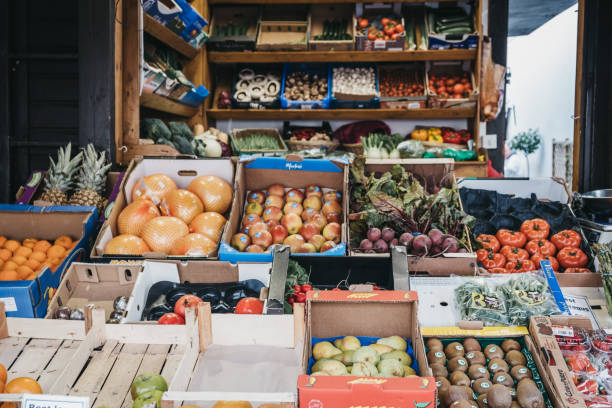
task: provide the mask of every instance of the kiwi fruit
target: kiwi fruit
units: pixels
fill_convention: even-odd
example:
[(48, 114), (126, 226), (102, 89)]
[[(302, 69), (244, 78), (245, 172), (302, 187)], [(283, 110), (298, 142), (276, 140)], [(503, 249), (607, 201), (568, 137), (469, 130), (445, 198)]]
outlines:
[(490, 375), (488, 371), (483, 365), (479, 364), (474, 364), (469, 367), (468, 372), (469, 377), (473, 380), (476, 380), (482, 378), (487, 378), (487, 380), (490, 376)]
[(485, 394), (486, 394), (493, 384), (488, 378), (480, 378), (476, 380), (475, 380), (472, 385), (474, 392), (480, 395)]
[(499, 384), (494, 384), (491, 388), (487, 393), (487, 401), (490, 408), (510, 408), (512, 402), (512, 398), (509, 390), (506, 386)]
[(478, 408), (478, 405), (472, 400), (459, 400), (461, 401), (456, 401), (451, 404), (451, 408)]
[(511, 350), (505, 354), (505, 359), (510, 365), (511, 366), (522, 365), (526, 365), (526, 359), (522, 352), (515, 350)]
[(442, 343), (439, 339), (435, 338), (431, 338), (427, 340), (425, 346), (426, 344), (427, 349), (430, 350), (443, 351), (444, 348)]
[(517, 386), (516, 392), (517, 396), (517, 400), (520, 406), (526, 408), (544, 408), (545, 404), (543, 397), (535, 382), (532, 379), (526, 378), (520, 381)]
[(447, 369), (451, 372), (458, 371), (467, 372), (468, 368), (468, 363), (466, 359), (462, 356), (458, 356), (453, 358), (448, 361), (447, 365)]
[(434, 363), (429, 365), (432, 371), (433, 376), (436, 377), (448, 377), (448, 372), (447, 368), (443, 365), (439, 363)]
[(453, 358), (453, 357), (464, 356), (464, 349), (461, 343), (457, 342), (452, 342), (447, 345), (444, 351), (446, 355), (449, 360)]
[(470, 338), (466, 338), (463, 342), (463, 346), (465, 350), (466, 353), (472, 351), (482, 351), (481, 345), (480, 344), (475, 338), (469, 337)]
[(528, 368), (523, 365), (515, 365), (517, 366), (513, 366), (510, 372), (512, 376), (516, 381), (520, 381), (524, 378), (532, 378), (532, 374), (529, 368)]
[(511, 408), (521, 408), (521, 407), (518, 403), (517, 401), (513, 400), (511, 406)]
[(514, 385), (514, 381), (510, 375), (506, 372), (497, 372), (494, 376), (492, 382), (495, 384), (501, 384), (507, 387), (511, 387)]
[(477, 399), (477, 403), (479, 408), (488, 408), (488, 401), (486, 397), (486, 394), (481, 394)]
[(470, 386), (471, 382), (470, 378), (462, 371), (455, 371), (450, 374), (449, 379), (452, 385), (459, 385)]
[(504, 353), (500, 346), (499, 346), (495, 344), (489, 344), (489, 345), (485, 347), (484, 353), (487, 359), (491, 360), (497, 358), (502, 358), (504, 357)]
[(438, 401), (444, 401), (448, 393), (451, 386), (450, 382), (449, 381), (446, 377), (435, 377), (438, 395)]
[(494, 358), (489, 361), (488, 368), (491, 373), (496, 373), (499, 371), (509, 372), (509, 367), (507, 363), (501, 358)]
[(520, 351), (521, 349), (520, 343), (513, 339), (507, 339), (502, 342), (501, 346), (504, 352), (508, 352), (511, 350), (515, 350)]
[(435, 350), (430, 350), (427, 354), (427, 359), (429, 364), (433, 364), (438, 363), (444, 365), (446, 364), (446, 356), (443, 351)]
[(486, 358), (484, 354), (480, 351), (471, 351), (466, 354), (465, 357), (468, 361), (470, 365), (478, 364), (485, 365), (486, 363)]
[(446, 406), (450, 406), (454, 401), (468, 400), (472, 398), (472, 393), (469, 392), (469, 387), (456, 385), (451, 385), (447, 393), (444, 397), (446, 397), (442, 400)]

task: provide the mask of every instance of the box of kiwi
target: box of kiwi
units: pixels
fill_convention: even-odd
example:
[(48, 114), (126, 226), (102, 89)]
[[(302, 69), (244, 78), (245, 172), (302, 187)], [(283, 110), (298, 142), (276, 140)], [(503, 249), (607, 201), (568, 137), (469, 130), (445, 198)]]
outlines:
[(560, 407), (560, 398), (552, 386), (536, 348), (526, 329), (521, 327), (497, 328), (488, 328), (484, 330), (465, 330), (455, 327), (449, 328), (428, 328), (423, 330), (428, 363), (435, 378), (438, 394), (438, 406), (444, 408), (545, 408)]
[(336, 290), (310, 291), (307, 296), (306, 309), (306, 329), (303, 358), (303, 372), (298, 378), (298, 391), (299, 407), (303, 408), (317, 406), (343, 408), (364, 406), (419, 408), (434, 407), (436, 388), (425, 355), (417, 317), (417, 293), (412, 291), (375, 291), (371, 285), (354, 285), (347, 291)]

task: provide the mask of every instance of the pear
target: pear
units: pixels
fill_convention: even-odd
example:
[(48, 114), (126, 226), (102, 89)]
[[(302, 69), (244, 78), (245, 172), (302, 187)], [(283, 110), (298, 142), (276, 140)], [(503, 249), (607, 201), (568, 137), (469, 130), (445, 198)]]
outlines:
[(319, 360), (324, 358), (328, 359), (334, 356), (343, 352), (341, 350), (333, 346), (329, 341), (323, 341), (316, 344), (313, 348), (313, 356), (315, 360)]
[(353, 364), (353, 360), (354, 350), (348, 350), (341, 353), (343, 354), (333, 356), (332, 358), (339, 361), (348, 366)]
[(379, 355), (373, 347), (369, 346), (365, 346), (360, 348), (353, 353), (353, 363), (360, 362), (368, 362), (374, 364), (378, 363), (380, 359)]
[(315, 371), (317, 372), (313, 372), (309, 375), (314, 376), (329, 376), (329, 373), (328, 373), (324, 371)]
[(416, 372), (411, 366), (405, 365), (404, 366), (404, 377), (415, 376), (416, 376)]
[(340, 338), (335, 340), (334, 339), (333, 345), (337, 348), (343, 351), (344, 351), (342, 347), (342, 339)]
[(394, 351), (386, 353), (382, 355), (381, 356), (381, 360), (390, 359), (395, 359), (399, 361), (403, 365), (408, 365), (408, 366), (412, 363), (412, 359), (411, 358), (405, 351), (395, 350)]
[(323, 358), (315, 363), (312, 367), (311, 371), (314, 372), (323, 371), (327, 373), (332, 376), (337, 376), (347, 374), (346, 368), (340, 361), (329, 359)]
[(393, 348), (389, 346), (381, 344), (374, 344), (370, 345), (370, 347), (374, 348), (380, 356), (381, 355), (391, 352), (392, 350), (393, 352)]
[(377, 341), (377, 344), (381, 344), (386, 345), (391, 347), (395, 350), (405, 351), (407, 348), (407, 343), (402, 337), (398, 336), (389, 336), (391, 337), (382, 338)]
[(369, 362), (358, 362), (353, 365), (351, 372), (351, 375), (356, 376), (361, 376), (370, 377), (378, 375), (378, 371), (375, 365)]
[(338, 347), (344, 351), (352, 350), (353, 351), (358, 349), (362, 346), (358, 338), (354, 336), (346, 336), (342, 339), (341, 343), (341, 347)]
[(382, 360), (378, 363), (377, 367), (380, 376), (385, 377), (403, 377), (405, 373), (404, 367), (398, 360), (394, 359), (385, 359), (387, 360)]

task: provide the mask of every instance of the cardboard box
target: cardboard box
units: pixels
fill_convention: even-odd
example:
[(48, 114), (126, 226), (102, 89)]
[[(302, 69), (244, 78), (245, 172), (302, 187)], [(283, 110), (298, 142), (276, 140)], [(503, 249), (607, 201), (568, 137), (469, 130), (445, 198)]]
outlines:
[[(318, 4), (310, 8), (311, 24), (309, 42), (309, 49), (315, 51), (342, 51), (354, 49), (355, 33), (356, 22), (354, 12), (354, 7), (350, 4)], [(350, 37), (350, 39), (344, 40), (328, 40), (316, 39), (317, 36), (322, 36), (324, 32), (325, 22), (330, 23), (336, 21), (340, 23), (340, 32), (342, 29), (342, 23), (346, 22), (346, 32)]]
[(136, 279), (133, 289), (129, 297), (125, 322), (130, 323), (140, 322), (147, 305), (147, 297), (152, 286), (156, 283), (162, 281), (181, 283), (189, 282), (193, 284), (204, 283), (222, 283), (235, 282), (253, 279), (260, 281), (263, 287), (260, 293), (261, 300), (267, 299), (267, 290), (270, 280), (270, 273), (271, 263), (256, 263), (232, 264), (228, 262), (212, 261), (197, 261), (185, 262), (173, 261), (155, 262), (145, 261), (142, 272)]
[(348, 199), (347, 195), (348, 187), (348, 166), (345, 162), (313, 159), (306, 159), (293, 155), (289, 155), (284, 158), (269, 157), (249, 158), (240, 161), (237, 168), (234, 189), (235, 197), (230, 215), (219, 250), (219, 258), (224, 261), (237, 262), (272, 262), (272, 253), (254, 253), (240, 252), (230, 246), (230, 242), (233, 235), (239, 231), (246, 205), (246, 196), (248, 191), (265, 189), (270, 185), (279, 183), (288, 188), (294, 188), (303, 189), (312, 184), (325, 188), (335, 189), (343, 194), (342, 201), (343, 212), (342, 237), (341, 242), (334, 248), (324, 253), (298, 254), (302, 256), (344, 256), (346, 251), (346, 239), (345, 226), (347, 217)]
[(301, 5), (271, 5), (263, 8), (255, 49), (259, 51), (306, 51), (308, 48), (308, 43), (310, 27), (310, 15), (307, 6)]
[[(363, 17), (371, 21), (380, 15), (391, 16), (395, 16), (394, 20), (399, 20), (402, 26), (406, 27), (401, 11), (402, 3), (378, 3), (369, 4), (365, 3), (359, 3), (355, 4), (356, 10), (355, 14), (357, 18)], [(369, 40), (359, 27), (355, 32), (355, 49), (362, 51), (403, 51), (405, 43), (406, 35), (405, 31), (397, 36), (397, 40)]]
[(384, 81), (386, 76), (395, 71), (404, 71), (406, 75), (412, 75), (416, 77), (423, 86), (423, 95), (419, 96), (387, 96), (381, 90), (380, 98), (381, 108), (394, 109), (419, 109), (427, 107), (427, 83), (425, 80), (425, 71), (423, 63), (414, 62), (416, 63), (392, 64), (378, 64), (378, 82), (380, 83)]
[[(141, 257), (129, 256), (117, 256), (103, 255), (104, 246), (117, 234), (117, 218), (123, 209), (132, 202), (131, 197), (132, 190), (138, 181), (145, 176), (159, 173), (169, 175), (176, 183), (178, 187), (185, 190), (194, 178), (204, 175), (216, 175), (233, 186), (234, 174), (234, 165), (231, 159), (224, 158), (216, 159), (180, 159), (173, 157), (167, 158), (138, 158), (132, 161), (129, 166), (114, 203), (106, 221), (101, 228), (91, 252), (90, 257), (97, 262), (104, 262), (113, 259), (130, 259), (167, 258), (192, 260), (198, 257), (171, 257), (166, 254), (158, 253), (148, 253)], [(216, 257), (216, 252), (211, 254), (210, 258)], [(228, 219), (229, 214), (223, 214)]]
[[(479, 98), (479, 85), (476, 81), (476, 78), (471, 70), (471, 66), (470, 61), (438, 61), (432, 62), (428, 61), (426, 64), (426, 79), (429, 107), (434, 108), (471, 108), (476, 107), (476, 103)], [(466, 98), (454, 99), (450, 94), (448, 98), (440, 97), (429, 88), (429, 78), (430, 74), (443, 75), (453, 74), (460, 75), (464, 72), (470, 72), (470, 79), (472, 86), (472, 93)]]
[(132, 264), (101, 264), (73, 263), (69, 268), (48, 307), (46, 319), (53, 319), (55, 311), (62, 306), (67, 306), (72, 309), (77, 308), (85, 309), (86, 305), (94, 305), (94, 307), (103, 309), (105, 313), (105, 319), (108, 320), (110, 313), (114, 310), (113, 302), (116, 297), (123, 296), (130, 297), (138, 276), (142, 269), (142, 265)]
[(587, 329), (591, 329), (591, 324), (588, 318), (582, 317), (558, 316), (534, 316), (531, 318), (529, 330), (537, 348), (537, 354), (543, 363), (550, 382), (555, 391), (554, 394), (559, 396), (559, 404), (556, 408), (587, 408), (584, 399), (574, 383), (570, 371), (565, 362), (564, 357), (555, 338), (553, 330), (553, 325), (564, 326), (573, 326)]
[(209, 24), (186, 0), (148, 0), (143, 2), (142, 6), (145, 12), (191, 45), (196, 48), (200, 48), (208, 37), (202, 30)]
[(76, 243), (75, 247), (71, 249), (54, 272), (47, 268), (42, 271), (35, 280), (25, 281), (0, 281), (0, 302), (4, 302), (7, 315), (11, 317), (44, 317), (47, 311), (47, 307), (67, 268), (74, 261), (78, 261), (83, 255), (88, 247), (95, 228), (96, 212), (90, 207), (39, 207), (27, 205), (7, 204), (0, 204), (0, 233), (10, 239), (15, 239), (21, 241), (27, 238), (45, 239), (52, 242), (61, 235), (69, 235)]
[[(408, 272), (416, 274), (427, 274), (445, 276), (452, 274), (463, 275), (474, 275), (477, 266), (476, 255), (472, 253), (471, 243), (468, 236), (468, 253), (443, 254), (437, 257), (419, 257), (412, 255), (408, 255)], [(374, 172), (379, 175), (392, 169), (395, 164), (399, 164), (407, 171), (437, 183), (444, 179), (451, 183), (455, 182), (453, 171), (454, 160), (450, 159), (407, 159), (389, 160), (367, 159), (365, 168), (367, 172)], [(350, 256), (390, 257), (390, 253), (382, 254), (366, 254), (361, 252), (356, 248), (350, 247)], [(350, 227), (347, 232), (349, 245), (351, 241)]]
[(357, 406), (391, 406), (396, 407), (435, 406), (436, 396), (436, 385), (426, 360), (423, 343), (417, 319), (417, 292), (397, 291), (372, 291), (368, 284), (353, 291), (309, 291), (306, 306), (306, 336), (304, 344), (304, 368), (308, 367), (308, 361), (311, 356), (313, 338), (326, 338), (351, 335), (359, 337), (385, 337), (397, 335), (410, 340), (418, 366), (418, 373), (421, 377), (390, 378), (345, 376), (324, 376), (310, 377), (305, 370), (298, 380), (299, 408), (313, 407), (315, 403), (319, 406), (331, 406), (339, 408)]
[[(464, 34), (459, 37), (456, 35), (438, 34), (433, 31), (434, 27), (429, 26), (429, 19), (425, 17), (425, 22), (428, 35), (428, 41), (429, 49), (433, 50), (442, 49), (478, 49), (479, 34), (477, 29), (474, 33)], [(460, 7), (465, 8), (467, 12), (472, 14), (473, 22), (473, 27), (477, 27), (477, 19), (475, 7), (462, 3), (458, 3), (452, 7)], [(432, 9), (428, 8), (426, 13), (430, 13)]]
[[(241, 51), (254, 50), (257, 36), (260, 14), (260, 10), (258, 6), (231, 6), (220, 6), (213, 8), (211, 22), (209, 31), (212, 35), (208, 41), (208, 47), (210, 50), (223, 51)], [(234, 27), (239, 26), (248, 25), (246, 33), (234, 35), (219, 35), (217, 25), (220, 23), (227, 25), (232, 24)]]

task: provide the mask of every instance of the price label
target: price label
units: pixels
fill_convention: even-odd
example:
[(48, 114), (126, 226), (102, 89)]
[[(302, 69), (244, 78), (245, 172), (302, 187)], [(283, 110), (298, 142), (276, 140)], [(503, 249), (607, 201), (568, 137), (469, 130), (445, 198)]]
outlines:
[(557, 326), (553, 325), (552, 327), (553, 333), (556, 336), (569, 337), (573, 337), (574, 335), (574, 331), (572, 327), (566, 326)]
[(66, 396), (62, 395), (24, 394), (22, 400), (21, 408), (90, 408), (90, 398), (88, 397)]

